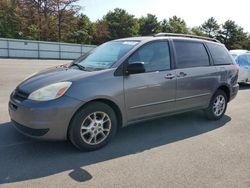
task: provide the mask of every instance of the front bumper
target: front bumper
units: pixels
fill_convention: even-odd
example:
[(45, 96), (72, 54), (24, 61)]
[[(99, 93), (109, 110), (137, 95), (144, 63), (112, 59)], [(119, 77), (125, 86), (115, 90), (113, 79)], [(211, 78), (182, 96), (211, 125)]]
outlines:
[(42, 102), (33, 101), (28, 99), (22, 101), (18, 99), (11, 95), (9, 103), (9, 114), (14, 126), (22, 133), (28, 136), (36, 138), (52, 140), (67, 140), (67, 132), (70, 121), (72, 117), (78, 108), (82, 105), (82, 101), (77, 100), (67, 96), (63, 96), (55, 100), (48, 101)]

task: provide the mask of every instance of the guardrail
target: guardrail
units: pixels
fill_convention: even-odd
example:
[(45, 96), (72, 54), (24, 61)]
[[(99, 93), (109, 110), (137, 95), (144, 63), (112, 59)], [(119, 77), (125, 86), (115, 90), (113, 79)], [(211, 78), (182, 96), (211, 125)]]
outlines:
[(0, 38), (0, 58), (21, 58), (42, 59), (75, 59), (79, 57), (81, 55), (86, 53), (96, 47), (95, 45), (86, 45), (69, 43), (53, 42), (38, 41), (28, 40), (10, 39), (8, 38)]

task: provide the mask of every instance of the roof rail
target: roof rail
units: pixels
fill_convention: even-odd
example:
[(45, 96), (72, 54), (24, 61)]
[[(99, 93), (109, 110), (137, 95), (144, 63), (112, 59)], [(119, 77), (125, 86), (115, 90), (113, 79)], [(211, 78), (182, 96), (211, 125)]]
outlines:
[(220, 41), (214, 38), (205, 37), (199, 36), (188, 34), (171, 33), (157, 33), (159, 34), (155, 34), (154, 37), (168, 36), (173, 37), (185, 37), (199, 39), (207, 40), (220, 43)]

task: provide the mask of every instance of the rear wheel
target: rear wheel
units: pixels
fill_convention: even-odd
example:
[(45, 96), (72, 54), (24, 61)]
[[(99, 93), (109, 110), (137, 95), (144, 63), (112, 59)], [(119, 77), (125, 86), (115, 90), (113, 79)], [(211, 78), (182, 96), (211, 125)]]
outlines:
[(111, 107), (103, 103), (99, 102), (93, 102), (85, 106), (76, 113), (71, 122), (69, 130), (69, 139), (75, 146), (81, 150), (95, 150), (100, 148), (106, 145), (111, 139), (115, 134), (117, 130), (117, 119), (115, 113)]
[(226, 110), (227, 106), (228, 99), (227, 98), (226, 93), (222, 90), (218, 90), (214, 95), (212, 98), (209, 106), (205, 111), (207, 118), (211, 120), (217, 120), (221, 118), (224, 114)]

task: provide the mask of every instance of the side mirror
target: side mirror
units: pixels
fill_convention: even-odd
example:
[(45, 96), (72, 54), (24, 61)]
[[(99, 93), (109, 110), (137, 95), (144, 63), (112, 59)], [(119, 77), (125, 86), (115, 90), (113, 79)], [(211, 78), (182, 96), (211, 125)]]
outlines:
[(145, 71), (144, 63), (142, 62), (134, 62), (132, 63), (131, 63), (127, 65), (126, 74), (129, 74), (127, 75), (131, 74), (144, 73)]

